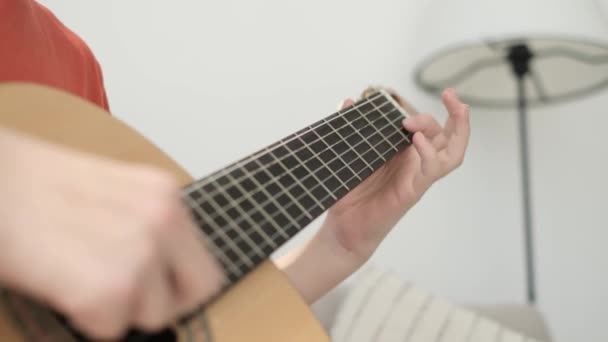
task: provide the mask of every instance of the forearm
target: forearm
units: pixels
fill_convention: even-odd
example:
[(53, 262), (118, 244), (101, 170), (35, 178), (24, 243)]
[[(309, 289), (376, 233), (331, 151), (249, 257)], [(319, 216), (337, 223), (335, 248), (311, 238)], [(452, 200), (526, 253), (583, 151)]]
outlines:
[(313, 303), (344, 280), (363, 265), (367, 259), (363, 259), (344, 249), (335, 238), (333, 230), (326, 226), (332, 223), (326, 221), (323, 226), (313, 238), (276, 261), (277, 266), (284, 272), (309, 305)]
[(17, 138), (16, 133), (4, 127), (0, 127), (0, 156), (4, 157), (5, 156), (15, 147), (14, 145)]

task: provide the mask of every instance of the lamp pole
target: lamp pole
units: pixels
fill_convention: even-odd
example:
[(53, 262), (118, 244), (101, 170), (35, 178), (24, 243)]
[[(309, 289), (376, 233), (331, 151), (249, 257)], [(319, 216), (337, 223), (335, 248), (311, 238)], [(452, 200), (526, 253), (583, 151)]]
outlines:
[(530, 62), (534, 56), (532, 52), (526, 44), (517, 44), (510, 47), (508, 51), (507, 59), (511, 65), (514, 74), (516, 78), (518, 95), (519, 124), (520, 144), (521, 161), (522, 193), (523, 214), (524, 226), (524, 241), (526, 276), (526, 285), (527, 299), (530, 304), (535, 304), (536, 300), (536, 284), (535, 275), (533, 223), (531, 209), (530, 173), (529, 150), (527, 116), (527, 103), (525, 83), (526, 76), (531, 74), (531, 67)]

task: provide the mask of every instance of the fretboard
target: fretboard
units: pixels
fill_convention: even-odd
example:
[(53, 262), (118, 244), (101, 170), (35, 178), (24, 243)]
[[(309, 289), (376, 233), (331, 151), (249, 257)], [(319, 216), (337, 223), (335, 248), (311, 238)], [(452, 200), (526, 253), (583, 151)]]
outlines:
[(379, 91), (359, 101), (352, 106), (337, 112), (295, 133), (188, 186), (185, 190), (185, 198), (204, 233), (209, 247), (224, 268), (228, 284), (233, 284), (265, 260), (276, 250), (374, 172), (399, 151), (410, 144), (410, 136), (401, 125), (405, 113), (388, 93)]

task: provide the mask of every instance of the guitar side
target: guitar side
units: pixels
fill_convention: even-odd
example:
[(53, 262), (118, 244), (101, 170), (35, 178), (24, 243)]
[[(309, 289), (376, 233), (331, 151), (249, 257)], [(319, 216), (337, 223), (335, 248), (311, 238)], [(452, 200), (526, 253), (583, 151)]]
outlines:
[[(0, 85), (0, 126), (14, 129), (43, 139), (79, 150), (123, 161), (148, 164), (163, 168), (173, 173), (183, 185), (189, 184), (193, 179), (185, 170), (157, 147), (137, 132), (99, 108), (75, 96), (42, 86), (22, 83), (5, 83)], [(204, 337), (208, 332), (213, 342), (251, 341), (276, 342), (292, 341), (297, 342), (327, 342), (329, 338), (321, 325), (315, 318), (310, 309), (282, 272), (271, 262), (267, 261), (218, 298), (200, 317), (196, 317), (187, 324), (176, 329), (180, 341), (207, 342)], [(19, 324), (3, 302), (0, 306), (0, 340), (10, 342), (30, 341), (23, 325)], [(204, 326), (209, 327), (207, 332), (202, 331)], [(60, 338), (52, 341), (65, 342)]]

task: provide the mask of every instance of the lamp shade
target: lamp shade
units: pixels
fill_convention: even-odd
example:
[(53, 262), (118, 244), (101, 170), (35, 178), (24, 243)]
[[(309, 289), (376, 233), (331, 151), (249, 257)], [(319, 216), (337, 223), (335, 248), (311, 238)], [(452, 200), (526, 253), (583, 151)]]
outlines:
[(446, 87), (457, 87), (462, 99), (473, 105), (512, 108), (516, 102), (518, 94), (511, 64), (506, 62), (513, 46), (525, 45), (534, 57), (530, 61), (530, 72), (524, 81), (529, 106), (567, 100), (608, 86), (608, 22), (599, 8), (601, 4), (594, 0), (458, 0), (433, 0), (428, 3), (424, 20), (427, 24), (417, 36), (422, 38), (418, 43), (418, 65), (415, 75), (415, 82), (426, 91), (437, 94)]

